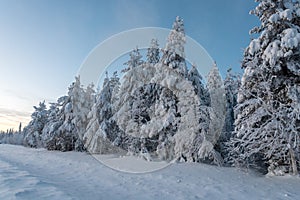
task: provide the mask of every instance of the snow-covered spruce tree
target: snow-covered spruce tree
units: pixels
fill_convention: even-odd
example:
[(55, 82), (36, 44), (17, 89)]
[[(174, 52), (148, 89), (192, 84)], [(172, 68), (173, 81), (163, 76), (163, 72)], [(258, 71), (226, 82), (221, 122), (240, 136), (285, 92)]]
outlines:
[(163, 64), (173, 69), (175, 69), (181, 74), (185, 77), (187, 76), (187, 68), (185, 60), (184, 46), (186, 42), (184, 27), (183, 19), (182, 19), (178, 16), (177, 16), (167, 40), (166, 46), (163, 50), (163, 55), (161, 60), (162, 64)]
[(109, 120), (113, 116), (113, 111), (111, 103), (112, 99), (117, 99), (117, 97), (113, 98), (113, 94), (118, 92), (120, 85), (119, 79), (116, 72), (112, 75), (114, 76), (109, 79), (107, 71), (106, 73), (106, 77), (104, 80), (102, 89), (96, 97), (96, 101), (92, 108), (87, 117), (89, 122), (87, 126), (86, 131), (84, 135), (84, 144), (86, 149), (91, 153), (99, 153), (103, 154), (108, 153), (116, 153), (120, 150), (114, 146), (114, 140), (117, 140), (120, 133), (116, 133), (114, 127), (110, 126), (114, 123)]
[(212, 141), (216, 142), (219, 138), (221, 134), (224, 125), (226, 108), (226, 101), (225, 90), (224, 85), (217, 66), (215, 62), (213, 67), (210, 71), (207, 78), (207, 86), (210, 96), (210, 101), (211, 107), (213, 110), (215, 114), (215, 119), (211, 119), (211, 125), (210, 123), (211, 130), (209, 130), (213, 132), (216, 134), (209, 134), (214, 136), (215, 138), (212, 139)]
[(297, 174), (300, 166), (300, 124), (299, 100), (300, 76), (300, 12), (299, 1), (285, 0), (258, 0), (259, 4), (252, 13), (259, 17), (261, 23), (260, 27), (256, 27), (250, 32), (260, 34), (258, 38), (251, 41), (244, 53), (244, 58), (242, 66), (245, 70), (244, 74), (242, 78), (241, 88), (238, 95), (238, 105), (236, 110), (235, 131), (235, 136), (229, 144), (231, 160), (234, 165), (256, 166), (265, 171), (278, 175), (286, 173), (290, 173)]
[(231, 134), (234, 130), (234, 109), (237, 104), (237, 95), (240, 85), (240, 77), (237, 73), (232, 73), (232, 69), (231, 68), (227, 70), (227, 73), (224, 82), (225, 91), (226, 95), (226, 108), (225, 123), (223, 128), (223, 132), (220, 139), (224, 142), (228, 141), (230, 139), (231, 135)]
[(121, 71), (123, 72), (123, 73), (128, 71), (134, 68), (143, 64), (145, 62), (142, 60), (142, 56), (139, 51), (138, 47), (136, 47), (130, 54), (130, 60), (127, 62), (123, 64), (129, 66)]
[(223, 161), (218, 150), (215, 149), (215, 147), (218, 143), (219, 137), (221, 136), (222, 130), (224, 124), (225, 116), (225, 109), (226, 105), (225, 96), (225, 92), (223, 82), (216, 64), (215, 63), (208, 75), (207, 80), (207, 88), (209, 93), (210, 99), (210, 107), (205, 106), (201, 106), (199, 112), (200, 110), (200, 115), (199, 122), (200, 130), (204, 138), (197, 138), (198, 144), (199, 145), (198, 150), (198, 157), (199, 161), (207, 162), (222, 165)]
[(85, 91), (80, 84), (80, 77), (75, 77), (75, 81), (69, 89), (68, 95), (69, 95), (71, 99), (73, 116), (72, 122), (74, 125), (74, 131), (73, 133), (77, 139), (76, 140), (74, 149), (78, 151), (82, 151), (84, 150), (83, 145), (83, 135), (87, 126), (88, 122), (87, 117), (88, 114), (91, 109), (93, 103), (93, 93), (94, 95), (93, 85), (89, 85)]
[(227, 161), (228, 154), (227, 143), (230, 139), (234, 130), (234, 119), (235, 121), (234, 114), (234, 109), (237, 103), (237, 95), (240, 85), (240, 75), (236, 74), (237, 73), (232, 73), (232, 69), (231, 68), (227, 70), (227, 73), (224, 82), (225, 91), (226, 95), (226, 109), (225, 120), (221, 136), (220, 136), (218, 144), (216, 148), (221, 154), (224, 159), (225, 157), (225, 161)]
[[(43, 130), (43, 139), (44, 145), (48, 150), (52, 150), (69, 151), (74, 149), (74, 141), (75, 139), (70, 132), (65, 132), (66, 126), (66, 122), (65, 124), (66, 119), (70, 119), (71, 117), (71, 107), (69, 103), (70, 101), (69, 95), (58, 98), (57, 103), (53, 103), (51, 104), (49, 112), (50, 112), (48, 120)], [(69, 122), (69, 129), (70, 131), (72, 126)], [(70, 120), (67, 121), (70, 122)]]
[(152, 39), (151, 42), (149, 49), (148, 47), (147, 56), (147, 62), (154, 65), (159, 62), (160, 57), (159, 53), (160, 49), (159, 51), (159, 45), (157, 39)]
[(36, 148), (38, 147), (42, 147), (42, 138), (41, 140), (42, 131), (47, 121), (48, 116), (48, 112), (46, 108), (45, 101), (39, 103), (39, 106), (34, 106), (35, 111), (33, 112), (31, 116), (32, 120), (29, 123), (24, 129), (24, 131), (23, 129), (25, 137), (24, 140), (24, 145), (27, 146)]
[(78, 76), (76, 79), (71, 85), (68, 92), (68, 96), (64, 96), (58, 99), (57, 104), (52, 104), (50, 111), (51, 114), (47, 124), (43, 131), (43, 136), (46, 149), (53, 150), (67, 151), (74, 150), (80, 151), (84, 150), (83, 145), (83, 135), (85, 131), (87, 124), (87, 115), (93, 102), (93, 95), (94, 91), (92, 85), (88, 86), (85, 91), (80, 84), (80, 80)]
[(59, 121), (58, 117), (60, 101), (59, 102), (59, 99), (57, 103), (50, 103), (50, 108), (49, 106), (47, 121), (42, 131), (42, 135), (43, 147), (44, 147), (51, 150), (56, 148), (54, 147), (52, 147), (52, 145), (55, 146), (55, 144), (48, 144), (48, 141), (50, 141), (52, 136), (56, 134), (53, 133), (57, 130), (62, 123), (63, 122)]
[(209, 94), (204, 85), (202, 82), (203, 78), (202, 77), (198, 71), (196, 66), (193, 64), (191, 68), (188, 73), (188, 80), (191, 81), (195, 89), (196, 94), (198, 95), (201, 101), (200, 104), (203, 105), (207, 105), (207, 107), (210, 103), (210, 99)]
[[(112, 103), (117, 101), (118, 99), (118, 95), (120, 88), (121, 83), (120, 82), (120, 77), (119, 79), (117, 71), (115, 71), (110, 79), (111, 96), (111, 101)], [(116, 112), (114, 108), (115, 107), (112, 107), (113, 111), (111, 112), (115, 113)]]

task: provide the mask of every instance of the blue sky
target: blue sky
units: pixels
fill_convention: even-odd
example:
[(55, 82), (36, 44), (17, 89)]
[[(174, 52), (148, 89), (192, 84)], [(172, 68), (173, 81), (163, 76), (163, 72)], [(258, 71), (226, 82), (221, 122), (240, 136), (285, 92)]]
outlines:
[(65, 94), (69, 85), (73, 80), (85, 58), (94, 47), (109, 37), (120, 32), (134, 28), (147, 27), (157, 27), (170, 28), (176, 16), (181, 16), (185, 22), (186, 34), (193, 38), (203, 46), (217, 63), (223, 75), (229, 66), (241, 73), (240, 66), (243, 49), (248, 45), (250, 38), (248, 31), (259, 22), (256, 17), (248, 14), (250, 9), (254, 8), (256, 4), (251, 0), (228, 0), (224, 1), (218, 0), (203, 1), (197, 0), (184, 1), (174, 0), (94, 0), (0, 0), (0, 123), (0, 131), (9, 127), (17, 128), (20, 121), (25, 123), (29, 121), (30, 114), (33, 110), (32, 106), (43, 100), (54, 101), (60, 96)]

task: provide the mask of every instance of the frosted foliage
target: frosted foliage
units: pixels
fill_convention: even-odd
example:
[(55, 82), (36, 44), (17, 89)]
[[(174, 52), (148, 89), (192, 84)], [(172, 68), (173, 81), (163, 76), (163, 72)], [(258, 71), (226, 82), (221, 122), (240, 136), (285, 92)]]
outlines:
[(219, 138), (221, 134), (224, 125), (226, 108), (225, 90), (223, 82), (216, 64), (215, 63), (208, 75), (207, 80), (207, 87), (210, 94), (210, 97), (211, 107), (214, 113), (215, 114), (210, 117), (212, 117), (210, 125), (210, 131), (214, 133), (208, 134), (211, 136), (215, 136), (209, 140), (214, 142), (212, 143), (215, 144)]
[(83, 139), (85, 148), (91, 153), (116, 153), (118, 150), (118, 148), (113, 146), (112, 141), (109, 140), (107, 130), (107, 125), (109, 120), (112, 116), (113, 112), (113, 108), (111, 102), (118, 99), (117, 94), (119, 90), (120, 84), (119, 79), (116, 72), (114, 72), (112, 77), (110, 78), (107, 76), (104, 81), (103, 88), (99, 94), (97, 94), (96, 101), (92, 108), (87, 117), (89, 122), (87, 126), (86, 131)]
[(245, 51), (242, 65), (245, 70), (238, 96), (238, 104), (235, 111), (236, 115), (234, 136), (229, 144), (231, 162), (235, 165), (258, 167), (262, 172), (278, 175), (289, 173), (298, 174), (300, 155), (299, 107), (300, 69), (299, 58), (300, 42), (300, 19), (298, 13), (299, 5), (299, 1), (283, 0), (285, 1), (261, 0), (256, 8), (252, 13), (258, 16), (261, 22), (261, 26), (255, 28), (250, 32), (261, 34), (254, 42), (260, 44), (260, 47), (254, 50), (254, 46), (253, 40)]
[(24, 142), (25, 146), (35, 147), (42, 147), (42, 140), (41, 136), (43, 128), (47, 120), (48, 114), (48, 110), (47, 112), (45, 102), (40, 102), (38, 107), (34, 106), (34, 108), (35, 110), (31, 116), (32, 120), (29, 123), (24, 129), (24, 136), (25, 134)]
[(260, 48), (260, 42), (259, 44), (260, 41), (256, 39), (255, 39), (253, 40), (252, 40), (249, 46), (249, 52), (251, 55), (255, 55), (253, 54), (256, 53)]
[(290, 28), (283, 31), (283, 37), (281, 39), (281, 45), (283, 48), (292, 49), (298, 47), (300, 42), (300, 34), (297, 29), (293, 28)]
[[(177, 99), (176, 95), (170, 88), (175, 87), (176, 81), (176, 77), (172, 80), (168, 79), (164, 74), (165, 72), (178, 74), (178, 73), (167, 68), (163, 70), (161, 65), (157, 64), (154, 68), (149, 65), (144, 66), (128, 72), (124, 76), (120, 90), (119, 97), (119, 102), (116, 102), (118, 112), (114, 116), (118, 125), (125, 133), (137, 138), (148, 138), (158, 140), (161, 142), (157, 148), (158, 151), (163, 152), (169, 156), (173, 156), (173, 154), (168, 154), (167, 144), (171, 141), (165, 141), (169, 136), (163, 136), (167, 133), (171, 138), (173, 133), (172, 129), (175, 128), (178, 120), (176, 107), (177, 105)], [(159, 84), (162, 82), (163, 80), (163, 84)]]
[(215, 63), (208, 75), (207, 80), (207, 87), (209, 91), (212, 91), (216, 89), (217, 88), (221, 88), (223, 85), (222, 79), (219, 72), (218, 68), (216, 64)]
[(278, 50), (280, 49), (280, 48), (279, 44), (280, 46), (280, 41), (278, 40), (273, 41), (275, 42), (270, 43), (264, 52), (263, 56), (263, 60), (264, 59), (270, 63), (271, 65), (275, 65), (275, 64), (278, 60), (278, 58), (283, 56), (282, 52)]
[(159, 53), (159, 47), (157, 39), (152, 39), (151, 42), (149, 49), (148, 47), (147, 56), (147, 62), (153, 64), (154, 64), (158, 63), (160, 58)]
[[(256, 49), (261, 49), (263, 54), (262, 58), (264, 59), (265, 64), (269, 64), (274, 67), (277, 71), (281, 70), (281, 66), (275, 64), (281, 61), (280, 60), (284, 59), (288, 60), (292, 57), (299, 52), (300, 40), (299, 17), (298, 13), (299, 11), (299, 3), (288, 0), (286, 1), (262, 1), (252, 13), (256, 14), (262, 21), (262, 25), (260, 27), (256, 27), (250, 32), (255, 33), (261, 33), (260, 37), (252, 41), (246, 51), (250, 55), (254, 55), (254, 53), (258, 53)], [(300, 72), (299, 62), (291, 63), (287, 63), (288, 70), (299, 76)]]
[(162, 63), (165, 65), (169, 66), (171, 68), (175, 69), (184, 76), (188, 75), (187, 74), (187, 69), (186, 65), (185, 60), (184, 46), (186, 42), (183, 20), (179, 17), (176, 17), (176, 19), (173, 25), (173, 28), (170, 33), (168, 37), (166, 45), (163, 51)]
[(270, 22), (272, 23), (276, 23), (279, 19), (279, 14), (275, 13), (276, 14), (271, 15), (269, 19)]
[(130, 59), (129, 61), (125, 63), (123, 63), (129, 67), (127, 68), (122, 70), (122, 72), (125, 72), (134, 68), (143, 64), (143, 61), (141, 60), (142, 56), (140, 53), (138, 48), (136, 47), (130, 54)]
[(72, 113), (72, 105), (70, 102), (70, 97), (66, 96), (58, 99), (58, 101), (56, 105), (53, 104), (51, 110), (51, 115), (52, 117), (48, 119), (48, 121), (43, 130), (43, 138), (45, 147), (49, 150), (56, 150), (67, 151), (72, 150), (74, 149), (74, 145), (75, 139), (71, 133), (74, 127), (71, 123)]
[(199, 96), (201, 102), (199, 103), (202, 105), (208, 105), (210, 101), (208, 92), (204, 87), (203, 83), (202, 82), (202, 77), (198, 71), (195, 65), (192, 65), (192, 66), (188, 73), (188, 80), (191, 81), (194, 88), (195, 93)]
[[(214, 136), (208, 135), (216, 132), (209, 132), (209, 124), (208, 117), (210, 112), (207, 111), (207, 107), (200, 109), (200, 102), (199, 98), (194, 91), (194, 86), (177, 72), (161, 64), (156, 64), (154, 68), (149, 65), (144, 65), (129, 71), (124, 75), (119, 95), (119, 101), (115, 103), (118, 111), (113, 118), (116, 120), (117, 124), (124, 133), (136, 138), (148, 138), (151, 140), (157, 140), (158, 144), (154, 149), (158, 157), (162, 159), (184, 158), (187, 161), (198, 161), (212, 154), (213, 149), (202, 148), (203, 151), (208, 151), (204, 154), (201, 150), (201, 144), (205, 141), (213, 146), (216, 141)], [(203, 109), (208, 113), (201, 124), (199, 121), (201, 118), (201, 113)]]
[(42, 137), (43, 137), (44, 147), (50, 150), (55, 150), (68, 151), (73, 150), (82, 151), (84, 150), (83, 143), (83, 135), (85, 131), (87, 124), (87, 115), (91, 107), (94, 102), (93, 97), (94, 90), (93, 89), (93, 85), (90, 85), (85, 89), (82, 88), (79, 77), (76, 77), (75, 82), (73, 82), (69, 88), (68, 95), (58, 99), (57, 103), (52, 103), (49, 112), (49, 116), (47, 122), (44, 127)]
[(74, 118), (70, 121), (74, 126), (74, 130), (72, 130), (72, 131), (76, 138), (75, 149), (78, 150), (83, 150), (83, 135), (87, 126), (88, 121), (87, 120), (87, 116), (91, 108), (93, 101), (91, 94), (93, 93), (93, 89), (89, 85), (87, 91), (87, 92), (81, 87), (79, 77), (76, 77), (76, 80), (74, 84), (69, 89), (68, 95), (69, 95), (71, 99), (72, 107), (73, 112), (71, 117)]
[[(237, 96), (240, 85), (240, 76), (231, 72), (230, 68), (227, 72), (226, 77), (224, 81), (224, 84), (226, 96), (226, 108), (225, 123), (223, 129), (223, 134), (221, 138), (220, 139), (222, 143), (223, 143), (229, 140), (231, 136), (232, 131), (234, 131), (234, 107), (236, 106), (237, 102)], [(224, 146), (224, 144), (220, 144), (222, 149)]]

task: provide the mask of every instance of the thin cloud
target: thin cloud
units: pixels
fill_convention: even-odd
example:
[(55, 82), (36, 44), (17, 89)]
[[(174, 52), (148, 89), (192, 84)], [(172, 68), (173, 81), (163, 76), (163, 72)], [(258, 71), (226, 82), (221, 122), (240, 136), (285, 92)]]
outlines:
[(0, 116), (4, 117), (2, 116), (18, 117), (30, 117), (31, 113), (29, 112), (24, 111), (20, 111), (13, 109), (4, 108), (0, 108)]
[(9, 95), (26, 101), (31, 101), (31, 97), (30, 99), (28, 96), (20, 94), (20, 93), (13, 90), (8, 89), (4, 89), (3, 92), (7, 95)]
[(23, 124), (23, 128), (30, 120), (30, 113), (25, 111), (20, 111), (12, 109), (2, 108), (0, 108), (0, 130), (4, 131), (5, 130), (13, 128), (13, 129), (17, 130), (18, 127), (20, 122)]

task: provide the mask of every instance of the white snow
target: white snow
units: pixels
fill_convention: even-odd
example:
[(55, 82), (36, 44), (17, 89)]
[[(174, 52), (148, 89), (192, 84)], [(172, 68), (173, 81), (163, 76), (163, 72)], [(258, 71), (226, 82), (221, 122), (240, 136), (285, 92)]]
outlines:
[(283, 33), (284, 35), (281, 40), (281, 46), (287, 48), (287, 49), (291, 49), (297, 47), (299, 45), (300, 41), (300, 33), (298, 33), (298, 31), (294, 28), (289, 28), (283, 31)]
[(251, 55), (255, 55), (253, 54), (257, 52), (260, 50), (260, 41), (257, 39), (253, 39), (250, 44), (249, 47), (249, 52)]
[(96, 154), (92, 156), (100, 162), (106, 166), (111, 168), (122, 172), (137, 173), (141, 173), (152, 172), (157, 170), (162, 169), (170, 165), (171, 163), (164, 161), (155, 161), (149, 162), (146, 160), (144, 160), (148, 158), (144, 158), (130, 155), (130, 156), (109, 155), (105, 154), (106, 155), (100, 154)]
[(269, 19), (269, 22), (274, 23), (275, 23), (279, 20), (279, 16), (276, 12), (275, 14), (271, 15)]
[(282, 54), (283, 54), (281, 50), (280, 49), (280, 41), (278, 40), (274, 40), (276, 41), (271, 42), (267, 47), (264, 52), (262, 56), (263, 58), (264, 59), (268, 61), (272, 66), (275, 64), (278, 59), (279, 58), (283, 56)]
[(281, 12), (280, 13), (280, 17), (288, 20), (292, 20), (293, 16), (292, 11), (293, 10), (287, 9)]
[[(297, 199), (300, 195), (300, 182), (299, 177), (270, 177), (260, 176), (252, 172), (241, 171), (234, 168), (224, 168), (202, 164), (192, 163), (175, 163), (165, 168), (151, 173), (137, 174), (126, 173), (117, 171), (104, 166), (93, 157), (85, 153), (75, 152), (66, 152), (48, 151), (44, 149), (33, 149), (17, 146), (2, 144), (0, 146), (0, 200), (13, 199), (128, 199), (200, 199)], [(129, 165), (136, 165), (136, 161), (132, 159), (128, 160), (123, 158), (120, 162)]]
[(297, 16), (299, 17), (300, 15), (300, 9), (299, 7), (296, 11)]

